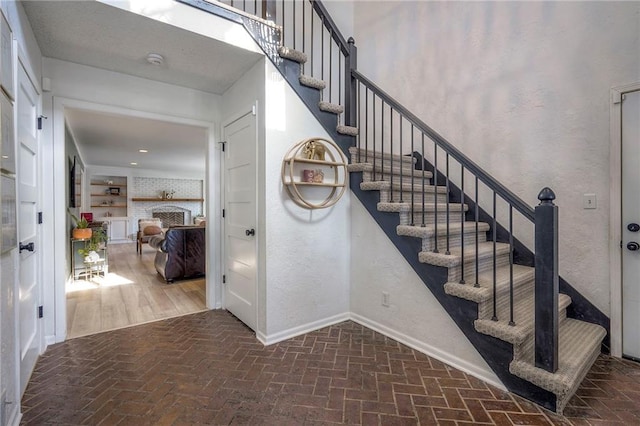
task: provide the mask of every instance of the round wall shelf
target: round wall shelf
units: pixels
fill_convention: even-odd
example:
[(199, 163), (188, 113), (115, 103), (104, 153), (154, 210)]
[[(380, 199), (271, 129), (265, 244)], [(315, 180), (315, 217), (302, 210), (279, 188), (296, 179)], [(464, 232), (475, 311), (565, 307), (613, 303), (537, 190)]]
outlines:
[[(332, 141), (321, 138), (309, 138), (295, 144), (286, 154), (283, 161), (281, 175), (283, 184), (291, 199), (299, 206), (310, 209), (319, 209), (333, 206), (342, 196), (346, 190), (348, 177), (347, 166), (347, 161), (341, 149)], [(311, 187), (322, 187), (327, 188), (328, 195), (322, 200), (318, 202), (310, 201), (306, 189)], [(305, 165), (310, 169), (304, 169)]]

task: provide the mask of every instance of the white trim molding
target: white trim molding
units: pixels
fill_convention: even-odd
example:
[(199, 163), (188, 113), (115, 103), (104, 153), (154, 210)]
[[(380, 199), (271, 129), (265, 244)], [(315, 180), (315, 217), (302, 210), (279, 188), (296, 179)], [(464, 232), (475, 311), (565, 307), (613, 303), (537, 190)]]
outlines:
[(609, 177), (610, 203), (609, 229), (610, 301), (610, 336), (611, 356), (622, 357), (622, 253), (621, 249), (622, 233), (622, 174), (621, 167), (622, 141), (621, 129), (622, 121), (621, 110), (622, 94), (640, 90), (640, 82), (611, 88), (610, 129), (610, 154)]
[(492, 371), (487, 371), (458, 357), (453, 354), (443, 351), (425, 342), (406, 335), (405, 334), (357, 314), (351, 312), (351, 320), (397, 341), (411, 348), (427, 355), (496, 387), (507, 392), (507, 390), (503, 383), (499, 381)]
[(351, 314), (347, 312), (347, 313), (338, 314), (330, 317), (298, 326), (269, 335), (260, 332), (256, 332), (256, 336), (260, 342), (267, 346), (304, 334), (329, 326), (343, 322), (351, 319)]

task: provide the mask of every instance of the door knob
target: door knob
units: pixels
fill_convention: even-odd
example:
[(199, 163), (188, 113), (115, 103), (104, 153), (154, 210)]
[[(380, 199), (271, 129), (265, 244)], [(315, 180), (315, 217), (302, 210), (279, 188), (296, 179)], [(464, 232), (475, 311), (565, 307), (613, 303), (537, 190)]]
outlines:
[(627, 249), (631, 251), (636, 251), (640, 249), (640, 244), (639, 244), (636, 242), (630, 242), (628, 243), (627, 244)]
[(632, 232), (636, 232), (640, 231), (640, 224), (634, 223), (630, 223), (629, 225), (628, 223), (627, 229)]
[(23, 250), (26, 250), (32, 252), (35, 250), (34, 243), (35, 242), (31, 242), (27, 244), (26, 245), (21, 243), (19, 245), (19, 250), (20, 254)]
[(246, 230), (245, 232), (246, 236), (254, 236), (255, 234), (255, 229), (249, 229), (251, 230)]

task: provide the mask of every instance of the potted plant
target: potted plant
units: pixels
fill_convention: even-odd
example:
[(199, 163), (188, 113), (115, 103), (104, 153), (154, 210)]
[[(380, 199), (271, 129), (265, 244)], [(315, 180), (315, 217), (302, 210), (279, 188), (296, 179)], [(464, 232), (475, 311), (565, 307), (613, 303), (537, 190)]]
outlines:
[(90, 238), (92, 234), (92, 230), (89, 226), (88, 221), (83, 217), (79, 220), (75, 215), (71, 214), (71, 218), (72, 217), (76, 225), (72, 232), (73, 239), (86, 239)]

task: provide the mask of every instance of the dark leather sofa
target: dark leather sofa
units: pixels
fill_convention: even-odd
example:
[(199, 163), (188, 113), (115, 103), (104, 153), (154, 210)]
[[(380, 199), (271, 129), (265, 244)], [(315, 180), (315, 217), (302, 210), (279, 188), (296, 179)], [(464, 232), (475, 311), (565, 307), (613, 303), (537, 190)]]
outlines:
[(180, 226), (176, 227), (171, 227), (165, 232), (164, 237), (153, 237), (148, 244), (157, 250), (154, 263), (157, 271), (169, 284), (176, 280), (194, 278), (205, 276), (206, 254), (206, 228), (201, 226)]

